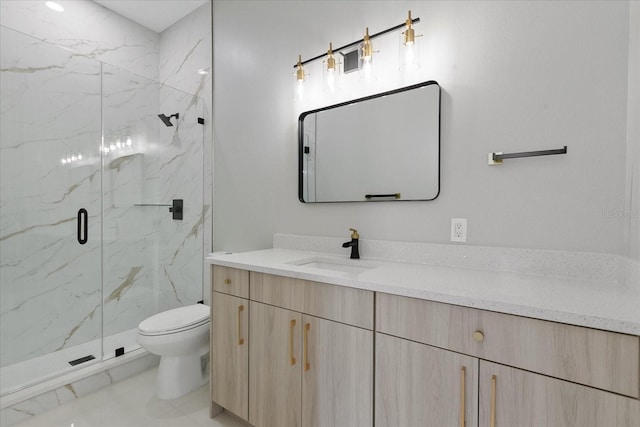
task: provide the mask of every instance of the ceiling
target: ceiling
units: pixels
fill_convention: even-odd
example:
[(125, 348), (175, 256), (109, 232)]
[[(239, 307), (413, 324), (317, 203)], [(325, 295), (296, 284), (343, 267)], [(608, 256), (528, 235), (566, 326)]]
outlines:
[(93, 0), (97, 3), (151, 30), (157, 33), (161, 32), (181, 19), (210, 0)]

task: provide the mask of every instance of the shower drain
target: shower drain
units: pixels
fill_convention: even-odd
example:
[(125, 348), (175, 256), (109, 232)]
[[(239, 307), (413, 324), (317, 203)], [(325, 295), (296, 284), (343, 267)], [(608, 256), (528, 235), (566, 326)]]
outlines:
[(87, 362), (88, 361), (93, 360), (96, 358), (92, 355), (88, 355), (68, 362), (71, 366), (75, 366), (79, 364)]

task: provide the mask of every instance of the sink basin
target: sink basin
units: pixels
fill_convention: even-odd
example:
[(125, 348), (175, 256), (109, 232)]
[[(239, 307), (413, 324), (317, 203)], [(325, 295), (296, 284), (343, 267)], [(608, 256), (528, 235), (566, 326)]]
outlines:
[(291, 262), (289, 264), (306, 267), (325, 270), (355, 274), (361, 273), (371, 269), (375, 268), (379, 265), (368, 261), (336, 258), (318, 257), (314, 257), (314, 258), (299, 260)]

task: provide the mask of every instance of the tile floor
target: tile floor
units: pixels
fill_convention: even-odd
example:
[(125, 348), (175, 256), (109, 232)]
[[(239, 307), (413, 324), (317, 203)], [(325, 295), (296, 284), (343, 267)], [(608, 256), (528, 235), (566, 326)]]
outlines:
[(157, 367), (135, 376), (63, 405), (15, 425), (15, 427), (170, 427), (246, 427), (246, 425), (225, 411), (214, 419), (209, 419), (209, 389), (207, 385), (179, 399), (165, 401), (157, 399), (153, 392)]

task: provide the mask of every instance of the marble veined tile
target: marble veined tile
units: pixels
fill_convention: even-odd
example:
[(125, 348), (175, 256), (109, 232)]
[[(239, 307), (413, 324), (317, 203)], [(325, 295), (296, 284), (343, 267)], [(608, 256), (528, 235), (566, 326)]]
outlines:
[(21, 0), (19, 1), (0, 1), (0, 24), (19, 31), (40, 40), (63, 47), (75, 53), (121, 67), (143, 76), (153, 79), (158, 79), (158, 49), (159, 35), (89, 0), (59, 1), (65, 8), (64, 14), (52, 11), (45, 6), (43, 1)]
[[(41, 43), (6, 28), (0, 28), (1, 58), (0, 74), (2, 122), (0, 129), (0, 164), (2, 172), (0, 183), (0, 204), (2, 208), (0, 239), (2, 297), (0, 301), (0, 358), (5, 365), (51, 352), (94, 338), (100, 331), (100, 194), (99, 153), (95, 142), (100, 140), (100, 64)], [(88, 243), (81, 246), (77, 240), (77, 216), (80, 208), (85, 208), (89, 214)], [(83, 158), (72, 165), (61, 163), (62, 158), (83, 153)]]

